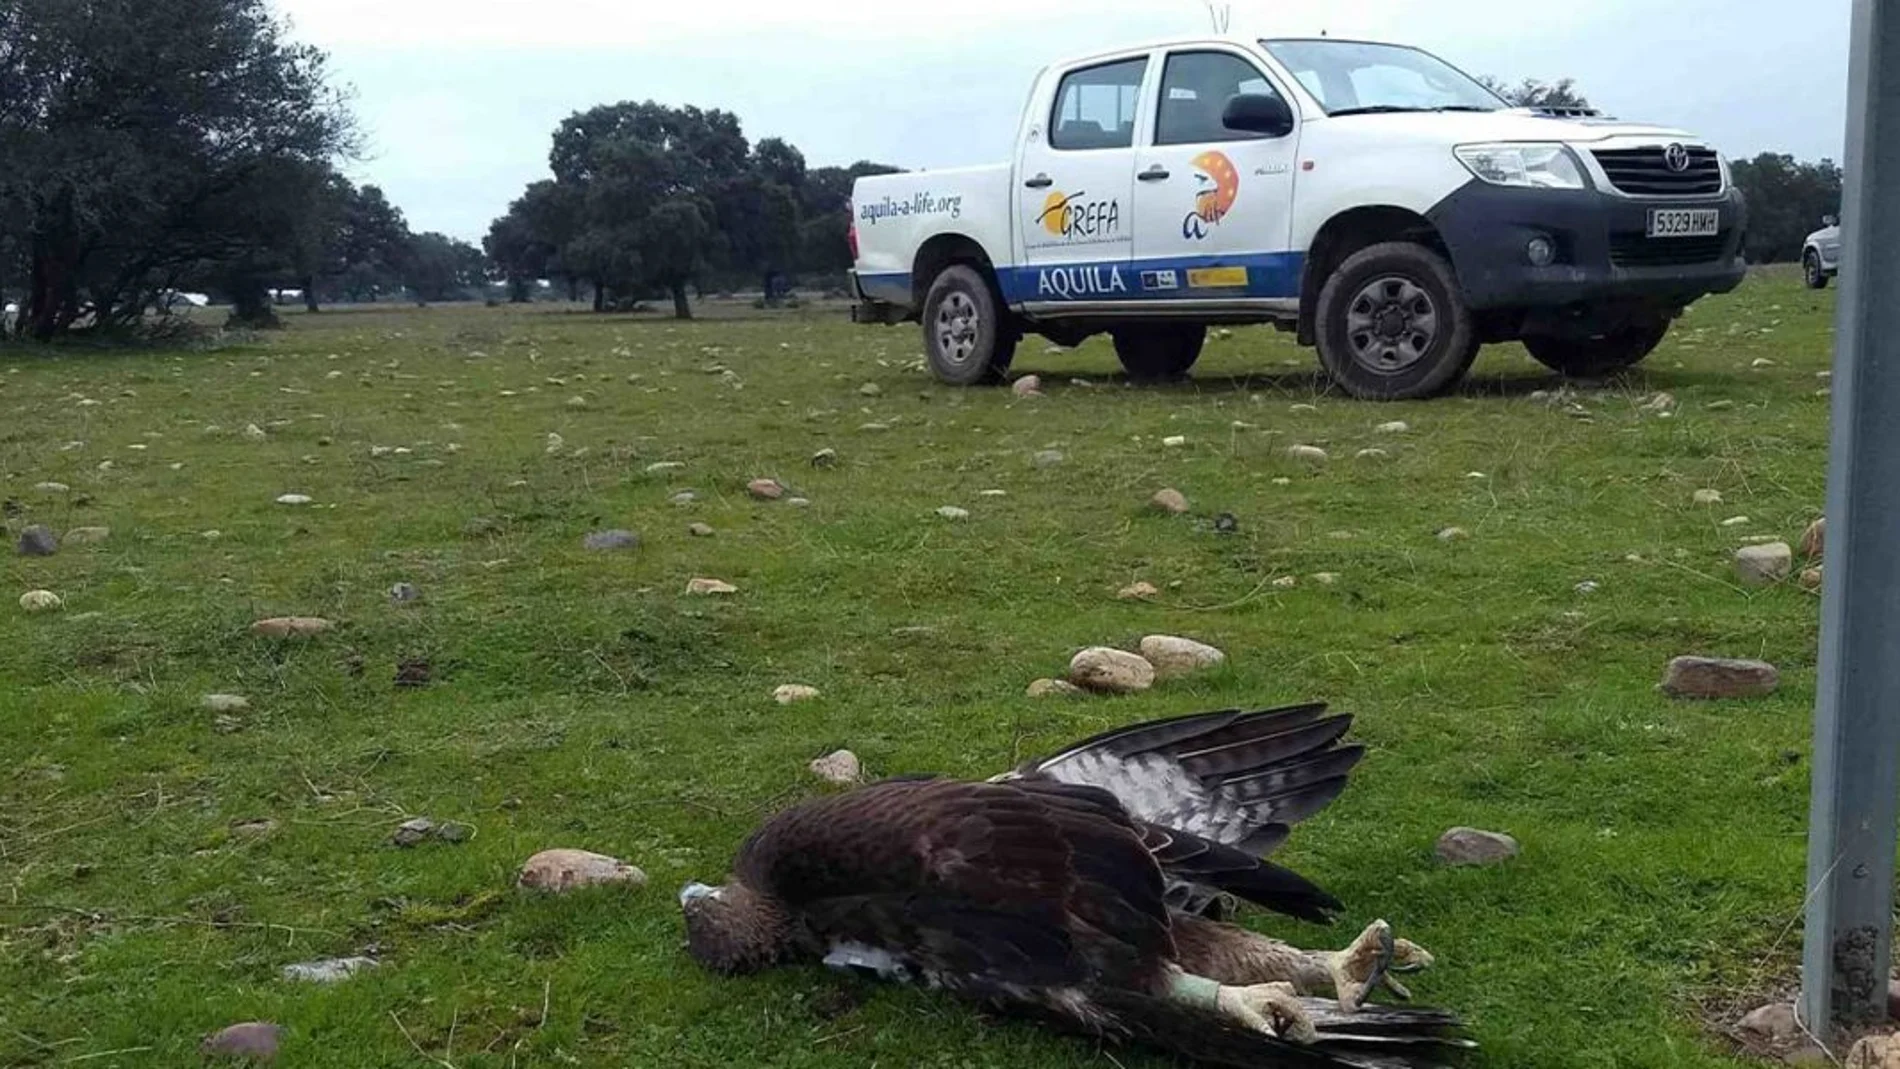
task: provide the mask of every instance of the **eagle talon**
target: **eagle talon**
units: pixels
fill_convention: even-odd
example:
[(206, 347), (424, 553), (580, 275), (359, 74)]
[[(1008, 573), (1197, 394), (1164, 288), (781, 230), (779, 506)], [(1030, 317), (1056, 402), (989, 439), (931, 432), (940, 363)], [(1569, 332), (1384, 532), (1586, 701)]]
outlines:
[(1249, 1028), (1292, 1043), (1310, 1045), (1318, 1041), (1318, 1032), (1310, 1015), (1301, 1002), (1293, 986), (1287, 983), (1271, 983), (1244, 987), (1222, 986), (1217, 993), (1216, 1006), (1224, 1014)]
[(1396, 944), (1389, 924), (1383, 920), (1374, 921), (1347, 949), (1329, 956), (1328, 965), (1334, 981), (1336, 999), (1342, 1013), (1353, 1013), (1360, 1009), (1371, 992), (1391, 983), (1389, 972), (1395, 958)]

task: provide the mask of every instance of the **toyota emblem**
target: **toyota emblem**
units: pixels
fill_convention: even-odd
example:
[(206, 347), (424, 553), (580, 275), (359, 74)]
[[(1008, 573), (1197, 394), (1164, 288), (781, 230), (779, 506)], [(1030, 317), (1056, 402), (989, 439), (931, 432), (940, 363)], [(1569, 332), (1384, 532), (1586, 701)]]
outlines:
[(1690, 168), (1692, 161), (1688, 149), (1680, 143), (1672, 143), (1664, 149), (1664, 160), (1669, 170), (1676, 173), (1686, 172)]

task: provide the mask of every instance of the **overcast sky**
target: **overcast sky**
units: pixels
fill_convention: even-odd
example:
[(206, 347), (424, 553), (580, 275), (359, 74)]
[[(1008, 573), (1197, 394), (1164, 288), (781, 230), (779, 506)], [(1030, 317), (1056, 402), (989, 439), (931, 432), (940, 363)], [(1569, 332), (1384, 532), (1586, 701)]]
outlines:
[[(738, 114), (750, 139), (779, 135), (798, 146), (813, 166), (871, 159), (911, 168), (998, 162), (1007, 157), (1019, 109), (1037, 68), (1070, 55), (1209, 29), (1209, 16), (1199, 0), (1077, 0), (1059, 7), (1012, 0), (273, 0), (292, 22), (294, 36), (328, 50), (338, 80), (351, 86), (371, 151), (352, 177), (381, 185), (417, 230), (437, 230), (475, 241), (526, 183), (545, 176), (549, 135), (562, 118), (596, 104), (635, 98), (722, 108)], [(1849, 0), (1595, 0), (1583, 5), (1515, 0), (1236, 0), (1231, 23), (1237, 33), (1362, 35), (1419, 45), (1474, 73), (1517, 79), (1574, 77), (1593, 103), (1615, 115), (1683, 125), (1735, 156), (1782, 150), (1804, 158), (1842, 155)]]

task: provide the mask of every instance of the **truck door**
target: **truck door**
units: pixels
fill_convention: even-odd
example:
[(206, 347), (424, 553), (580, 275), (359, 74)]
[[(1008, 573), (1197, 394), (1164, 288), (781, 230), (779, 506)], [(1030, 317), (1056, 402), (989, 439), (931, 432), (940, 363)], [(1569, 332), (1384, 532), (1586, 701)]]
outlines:
[(1138, 149), (1134, 188), (1135, 243), (1132, 270), (1146, 298), (1222, 301), (1298, 300), (1302, 255), (1289, 249), (1298, 131), (1276, 138), (1225, 129), (1221, 117), (1229, 100), (1239, 94), (1263, 94), (1288, 99), (1256, 62), (1237, 51), (1202, 47), (1171, 51), (1165, 59), (1152, 121), (1152, 143)]
[(1046, 118), (1027, 121), (1016, 172), (1017, 267), (1001, 275), (1005, 299), (1013, 304), (1054, 305), (1117, 302), (1140, 295), (1128, 270), (1135, 228), (1130, 199), (1135, 159), (1134, 141), (1149, 58), (1144, 55), (1067, 71), (1059, 81)]

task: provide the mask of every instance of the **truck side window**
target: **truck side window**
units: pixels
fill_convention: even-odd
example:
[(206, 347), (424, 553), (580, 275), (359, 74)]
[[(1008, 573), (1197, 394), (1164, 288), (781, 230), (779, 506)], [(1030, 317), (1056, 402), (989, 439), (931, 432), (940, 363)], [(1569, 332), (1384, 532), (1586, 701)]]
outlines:
[(1054, 110), (1050, 123), (1049, 145), (1059, 150), (1132, 148), (1136, 110), (1148, 60), (1144, 57), (1073, 71), (1064, 76), (1058, 88)]
[(1259, 135), (1226, 129), (1221, 116), (1229, 99), (1241, 94), (1279, 95), (1252, 64), (1228, 52), (1186, 52), (1170, 55), (1166, 63), (1156, 123), (1155, 145), (1178, 145), (1253, 139)]

